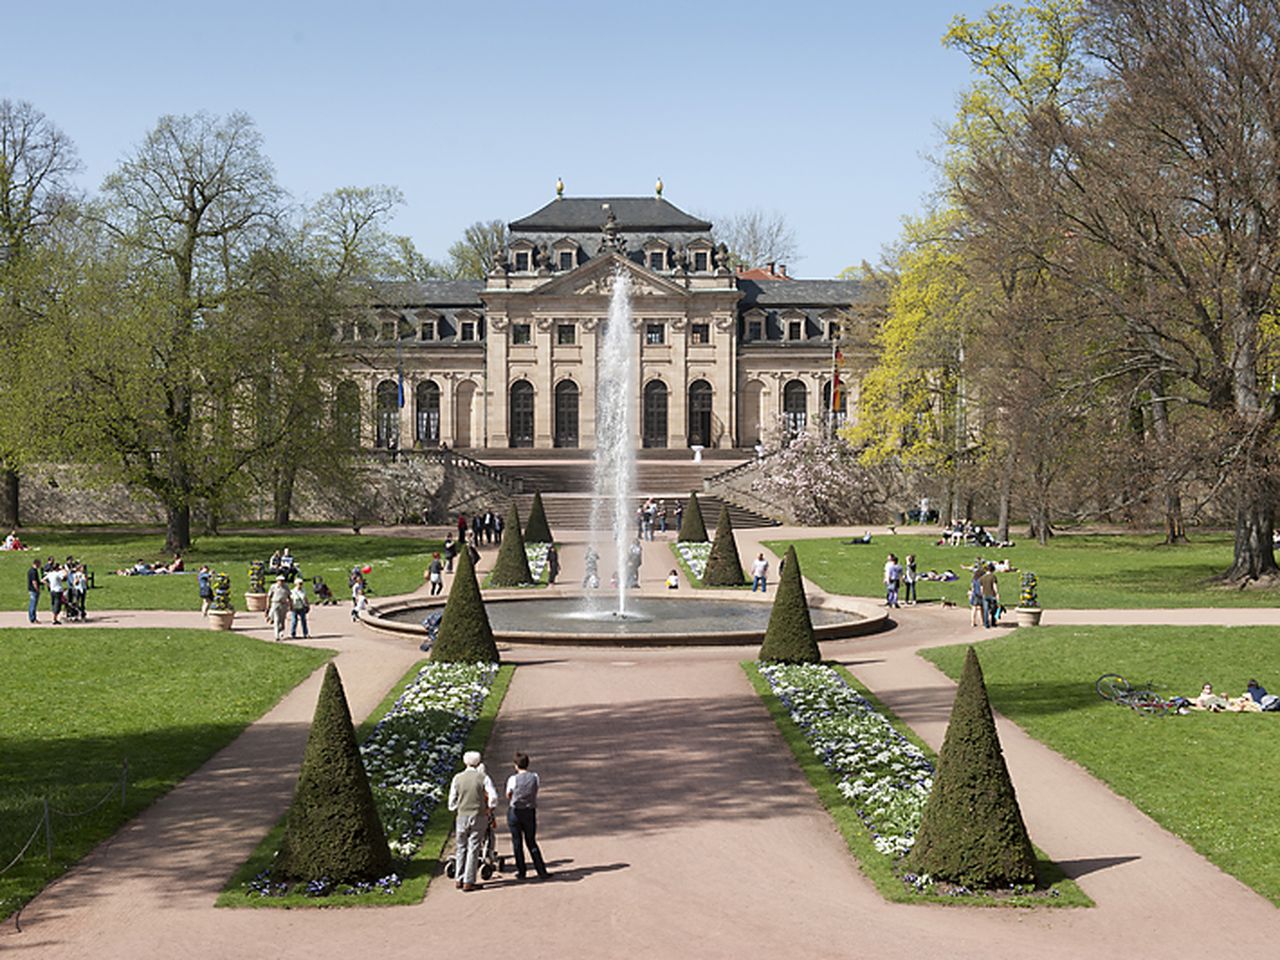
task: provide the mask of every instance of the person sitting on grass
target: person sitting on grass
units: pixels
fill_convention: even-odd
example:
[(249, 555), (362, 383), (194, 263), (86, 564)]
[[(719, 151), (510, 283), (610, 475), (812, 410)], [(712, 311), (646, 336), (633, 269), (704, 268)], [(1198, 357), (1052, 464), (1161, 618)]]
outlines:
[(1204, 683), (1201, 692), (1197, 697), (1190, 699), (1189, 703), (1195, 709), (1213, 712), (1220, 712), (1228, 709), (1230, 704), (1227, 698), (1214, 693), (1211, 683)]
[(666, 579), (666, 585), (668, 589), (673, 590), (678, 589), (679, 585), (679, 576), (676, 569), (672, 569)]

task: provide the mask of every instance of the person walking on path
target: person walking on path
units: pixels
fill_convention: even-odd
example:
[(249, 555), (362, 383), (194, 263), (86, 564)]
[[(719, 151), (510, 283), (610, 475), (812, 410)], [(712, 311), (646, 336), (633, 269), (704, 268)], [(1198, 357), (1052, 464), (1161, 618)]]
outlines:
[(271, 623), (274, 629), (274, 639), (279, 642), (284, 640), (287, 613), (290, 606), (290, 591), (287, 585), (285, 576), (281, 573), (276, 579), (268, 592), (267, 603), (264, 619)]
[(307, 639), (309, 635), (307, 617), (310, 605), (305, 590), (304, 581), (297, 579), (294, 583), (289, 595), (291, 616), (290, 621), (290, 638), (296, 638), (299, 625), (301, 625), (303, 638)]
[(441, 593), (443, 589), (443, 564), (439, 552), (433, 554), (426, 573), (427, 579), (430, 585), (430, 596), (435, 596)]
[(457, 554), (458, 546), (451, 533), (446, 536), (443, 547), (445, 566), (445, 572), (453, 573), (454, 561)]
[(548, 585), (554, 585), (559, 574), (560, 570), (560, 563), (559, 554), (555, 542), (549, 546), (547, 555), (548, 575)]
[(56, 563), (45, 573), (44, 578), (49, 590), (51, 599), (52, 623), (58, 626), (63, 603), (63, 595), (66, 588), (66, 569)]
[(971, 627), (977, 627), (983, 603), (982, 597), (981, 580), (984, 570), (984, 566), (980, 558), (975, 563), (972, 573), (971, 582), (969, 590), (969, 603), (971, 614)]
[(507, 779), (506, 794), (508, 804), (507, 819), (515, 861), (517, 878), (523, 880), (526, 876), (526, 864), (523, 846), (527, 846), (535, 870), (540, 879), (547, 879), (549, 875), (536, 839), (536, 803), (540, 783), (538, 775), (528, 769), (530, 761), (528, 754), (517, 752), (514, 758), (515, 773)]
[(198, 594), (201, 601), (201, 615), (206, 617), (213, 598), (211, 582), (212, 578), (212, 573), (208, 565), (202, 565), (197, 574)]
[(751, 567), (752, 585), (752, 592), (756, 592), (757, 588), (762, 592), (767, 592), (767, 577), (769, 564), (763, 552), (760, 552)]
[(30, 623), (38, 623), (37, 611), (39, 597), (42, 586), (42, 577), (39, 559), (34, 559), (27, 572), (27, 583), (29, 594), (28, 618)]
[(999, 597), (998, 584), (993, 563), (988, 563), (979, 580), (981, 593), (983, 626), (988, 629), (995, 626), (998, 614)]
[(475, 890), (480, 886), (476, 881), (486, 821), (497, 802), (497, 794), (489, 777), (480, 769), (481, 755), (478, 751), (468, 751), (463, 755), (464, 770), (454, 776), (451, 782), (448, 800), (448, 810), (455, 812), (456, 853), (455, 858), (456, 887), (465, 891)]
[(886, 589), (886, 606), (893, 608), (899, 608), (899, 587), (902, 574), (902, 568), (894, 554), (890, 553), (887, 558), (884, 570), (884, 582)]

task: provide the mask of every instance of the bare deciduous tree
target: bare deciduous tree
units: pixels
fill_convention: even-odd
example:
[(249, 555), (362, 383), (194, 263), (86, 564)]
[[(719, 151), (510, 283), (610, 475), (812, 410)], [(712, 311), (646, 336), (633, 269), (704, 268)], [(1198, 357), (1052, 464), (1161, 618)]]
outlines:
[(769, 212), (759, 209), (751, 209), (716, 221), (713, 231), (717, 240), (726, 244), (735, 265), (745, 268), (762, 267), (770, 263), (780, 264), (796, 261), (800, 256), (794, 232), (788, 224), (784, 215), (778, 211)]

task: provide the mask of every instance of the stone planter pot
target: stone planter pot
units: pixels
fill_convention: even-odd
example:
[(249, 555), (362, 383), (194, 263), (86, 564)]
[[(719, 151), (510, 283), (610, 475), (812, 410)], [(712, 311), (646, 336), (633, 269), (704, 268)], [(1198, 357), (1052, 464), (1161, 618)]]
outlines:
[(1039, 626), (1044, 608), (1034, 607), (1015, 607), (1016, 622), (1019, 627), (1030, 626)]
[(210, 630), (227, 631), (231, 629), (235, 614), (235, 610), (220, 611), (210, 610), (207, 615)]
[(262, 612), (266, 610), (268, 594), (264, 592), (258, 593), (247, 592), (244, 594), (246, 606), (246, 610), (250, 612)]

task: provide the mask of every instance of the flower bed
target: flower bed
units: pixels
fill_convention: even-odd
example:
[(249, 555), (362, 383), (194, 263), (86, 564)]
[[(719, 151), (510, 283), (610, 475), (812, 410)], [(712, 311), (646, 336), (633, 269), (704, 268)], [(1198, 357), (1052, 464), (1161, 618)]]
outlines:
[(676, 542), (675, 548), (678, 554), (687, 566), (692, 575), (701, 581), (705, 574), (706, 567), (713, 545), (709, 542), (687, 541)]
[[(336, 897), (344, 900), (360, 894), (398, 895), (402, 883), (412, 876), (424, 889), (428, 870), (415, 860), (427, 841), (443, 843), (449, 827), (428, 823), (447, 795), (448, 786), (482, 712), (492, 720), (497, 704), (485, 705), (493, 691), (499, 700), (508, 680), (499, 683), (499, 664), (425, 663), (410, 680), (361, 745), (361, 753), (392, 854), (397, 860), (397, 871), (370, 883), (341, 884), (319, 881), (306, 884), (280, 882), (272, 878), (269, 863), (280, 843), (282, 827), (278, 827), (251, 860), (250, 879), (241, 886), (233, 882), (223, 902), (234, 903), (237, 891), (249, 900), (278, 899), (283, 906), (302, 901)], [(472, 748), (482, 748), (484, 743), (471, 743)], [(257, 863), (265, 855), (266, 864)]]
[(761, 664), (758, 668), (815, 753), (832, 774), (838, 788), (870, 832), (875, 848), (886, 856), (901, 857), (910, 850), (932, 784), (933, 766), (925, 754), (892, 726), (866, 699), (850, 688), (837, 671), (826, 665)]
[(546, 570), (547, 560), (550, 544), (546, 543), (525, 543), (525, 549), (531, 576), (534, 583), (540, 583)]

